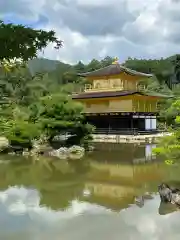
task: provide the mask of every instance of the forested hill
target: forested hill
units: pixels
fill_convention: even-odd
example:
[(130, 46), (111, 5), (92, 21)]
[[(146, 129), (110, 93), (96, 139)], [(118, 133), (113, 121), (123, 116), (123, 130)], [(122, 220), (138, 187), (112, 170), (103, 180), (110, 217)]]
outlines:
[(30, 71), (32, 75), (35, 75), (37, 73), (50, 72), (56, 70), (57, 68), (61, 68), (66, 70), (69, 69), (70, 65), (66, 64), (56, 60), (51, 60), (43, 58), (37, 58), (35, 59), (29, 60), (28, 62), (28, 66)]
[[(36, 73), (51, 72), (75, 72), (82, 72), (91, 71), (107, 66), (112, 63), (114, 59), (111, 57), (107, 56), (107, 57), (100, 61), (94, 59), (93, 58), (91, 62), (87, 64), (83, 64), (80, 60), (77, 64), (73, 65), (66, 64), (62, 62), (54, 60), (45, 59), (43, 58), (39, 58), (31, 60), (28, 62), (28, 66), (30, 70), (33, 75)], [(124, 62), (122, 64), (129, 68), (146, 73), (161, 74), (159, 73), (167, 74), (171, 73), (172, 74), (174, 70), (175, 60), (177, 59), (177, 55), (175, 55), (167, 58), (155, 59), (143, 59), (129, 58)]]
[[(77, 73), (91, 71), (110, 65), (114, 60), (114, 58), (108, 56), (100, 61), (95, 59), (91, 59), (93, 60), (87, 64), (83, 64), (80, 60), (77, 64), (73, 65), (66, 64), (62, 62), (53, 60), (43, 59), (36, 59), (29, 61), (28, 66), (30, 70), (33, 75), (37, 73), (45, 73), (48, 75), (49, 81), (59, 85), (64, 84), (79, 83), (81, 82), (77, 76)], [(175, 55), (167, 58), (155, 59), (135, 59), (129, 58), (122, 64), (127, 67), (141, 72), (148, 73), (153, 73), (157, 78), (160, 84), (166, 83), (171, 79), (175, 77), (178, 82), (180, 82), (180, 61), (179, 55)]]
[(129, 58), (129, 59), (125, 61), (124, 65), (129, 68), (146, 73), (150, 73), (157, 74), (163, 72), (172, 72), (173, 70), (173, 60), (172, 62), (173, 57), (169, 57), (171, 58), (159, 59), (139, 59), (135, 59)]

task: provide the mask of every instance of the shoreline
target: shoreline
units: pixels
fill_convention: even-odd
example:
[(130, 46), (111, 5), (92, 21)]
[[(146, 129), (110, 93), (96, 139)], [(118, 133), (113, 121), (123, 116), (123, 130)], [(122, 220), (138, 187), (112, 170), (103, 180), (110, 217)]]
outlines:
[(171, 135), (172, 134), (168, 132), (164, 132), (162, 133), (153, 134), (145, 135), (115, 135), (97, 134), (93, 134), (93, 143), (102, 143), (100, 142), (109, 143), (155, 143), (159, 141), (157, 140), (163, 137)]

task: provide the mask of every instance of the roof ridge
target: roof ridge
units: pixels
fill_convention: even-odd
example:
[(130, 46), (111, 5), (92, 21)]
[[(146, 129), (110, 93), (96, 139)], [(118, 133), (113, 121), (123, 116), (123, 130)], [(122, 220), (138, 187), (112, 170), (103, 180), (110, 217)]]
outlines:
[(89, 76), (98, 76), (115, 75), (120, 74), (122, 70), (123, 71), (127, 73), (127, 74), (138, 75), (146, 77), (152, 77), (153, 75), (154, 74), (150, 74), (136, 71), (136, 70), (131, 69), (124, 66), (119, 63), (115, 64), (111, 64), (105, 67), (100, 67), (102, 68), (91, 71), (82, 73), (79, 73), (76, 75), (84, 77)]
[(84, 74), (93, 73), (101, 70), (104, 69), (108, 68), (112, 65), (114, 66), (115, 64), (114, 65), (112, 64), (104, 67), (102, 67), (100, 68), (95, 70), (82, 73), (78, 73), (80, 74)]

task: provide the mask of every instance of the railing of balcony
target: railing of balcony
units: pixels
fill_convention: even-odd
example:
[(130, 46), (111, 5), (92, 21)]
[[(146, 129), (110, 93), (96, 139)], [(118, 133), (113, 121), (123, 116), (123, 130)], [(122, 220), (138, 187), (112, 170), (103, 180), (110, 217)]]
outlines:
[(116, 90), (133, 90), (142, 91), (146, 89), (145, 85), (136, 85), (135, 90), (134, 88), (129, 86), (128, 88), (128, 86), (126, 87), (121, 86), (117, 87), (118, 86), (114, 87), (110, 87), (110, 88), (105, 87), (101, 87), (97, 88), (93, 87), (93, 85), (89, 84), (85, 84), (84, 91), (85, 92), (89, 92), (102, 91), (109, 90), (107, 91)]
[(92, 92), (107, 91), (120, 90), (118, 91), (124, 90), (128, 90), (143, 91), (146, 89), (145, 85), (137, 85), (135, 88), (135, 89), (131, 87), (121, 87), (123, 86), (115, 87), (108, 87), (110, 88), (104, 87), (105, 88), (101, 87), (97, 88), (93, 87), (93, 85), (89, 84), (85, 84), (85, 86), (80, 88), (77, 88), (72, 91), (73, 94), (77, 94), (85, 92)]

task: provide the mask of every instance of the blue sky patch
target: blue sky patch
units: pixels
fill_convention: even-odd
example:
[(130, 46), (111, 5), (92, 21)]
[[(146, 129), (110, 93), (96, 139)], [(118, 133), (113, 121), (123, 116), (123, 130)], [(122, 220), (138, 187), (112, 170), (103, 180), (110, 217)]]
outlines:
[(39, 17), (38, 21), (35, 22), (26, 20), (27, 19), (22, 19), (22, 18), (17, 16), (13, 14), (9, 14), (5, 16), (4, 16), (2, 20), (6, 23), (22, 24), (23, 25), (30, 27), (35, 28), (39, 26), (46, 25), (48, 23), (48, 19), (44, 16), (43, 15), (39, 15)]

